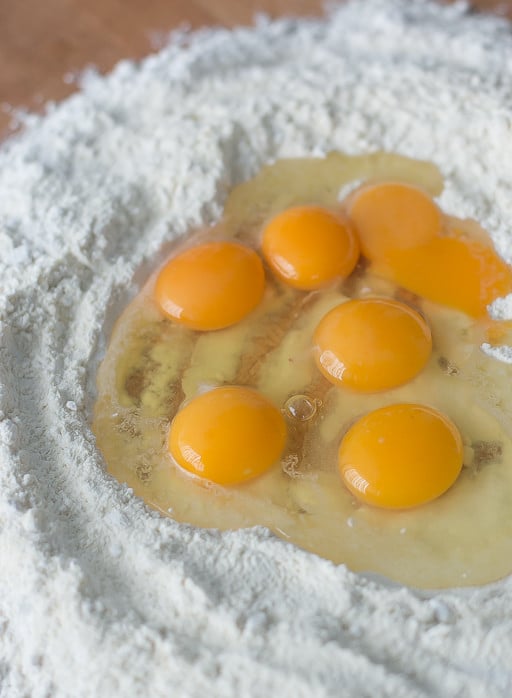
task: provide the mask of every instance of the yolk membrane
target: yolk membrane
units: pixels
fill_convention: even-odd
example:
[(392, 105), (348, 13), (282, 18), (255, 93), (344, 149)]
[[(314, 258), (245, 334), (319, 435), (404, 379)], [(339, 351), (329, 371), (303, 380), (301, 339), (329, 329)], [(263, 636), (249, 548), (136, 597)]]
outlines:
[(221, 485), (231, 485), (238, 484), (258, 476), (270, 468), (279, 458), (284, 448), (287, 436), (285, 421), (280, 411), (266, 398), (254, 390), (245, 387), (229, 386), (213, 389), (193, 399), (177, 413), (171, 425), (168, 441), (168, 450), (178, 464), (192, 474)]
[(221, 329), (237, 323), (252, 311), (262, 299), (265, 286), (265, 277), (261, 259), (253, 250), (240, 244), (231, 242), (211, 242), (190, 248), (170, 260), (159, 273), (155, 286), (154, 296), (162, 311), (173, 320), (192, 329), (205, 331)]
[(272, 219), (265, 228), (262, 241), (262, 252), (267, 262), (278, 278), (288, 285), (299, 289), (310, 290), (319, 288), (338, 278), (344, 278), (352, 272), (359, 258), (359, 245), (357, 239), (348, 222), (338, 213), (316, 206), (300, 206), (283, 211)]
[(391, 509), (414, 507), (430, 501), (440, 496), (455, 482), (461, 470), (463, 462), (463, 443), (457, 427), (443, 414), (428, 406), (412, 404), (394, 404), (376, 410), (362, 417), (348, 430), (341, 443), (338, 454), (338, 465), (343, 481), (356, 498), (368, 504)]
[(388, 298), (369, 298), (348, 301), (336, 307), (324, 316), (318, 325), (314, 337), (314, 355), (319, 369), (332, 384), (363, 392), (370, 392), (393, 388), (410, 380), (424, 368), (431, 354), (432, 340), (430, 329), (420, 314), (405, 304)]

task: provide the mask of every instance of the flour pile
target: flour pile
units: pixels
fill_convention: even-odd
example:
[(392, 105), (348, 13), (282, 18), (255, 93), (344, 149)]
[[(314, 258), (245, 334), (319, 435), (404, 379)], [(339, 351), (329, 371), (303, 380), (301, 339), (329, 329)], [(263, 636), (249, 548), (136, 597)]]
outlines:
[[(114, 318), (155, 263), (163, 245), (192, 227), (219, 217), (227, 191), (274, 157), (319, 154), (334, 148), (357, 154), (381, 148), (437, 163), (447, 179), (441, 207), (459, 217), (476, 217), (491, 232), (502, 256), (512, 261), (512, 40), (509, 25), (498, 19), (473, 15), (461, 4), (443, 8), (429, 2), (400, 0), (356, 0), (333, 10), (328, 20), (261, 22), (253, 29), (208, 31), (176, 38), (170, 46), (138, 65), (124, 61), (106, 78), (89, 76), (82, 91), (42, 118), (32, 117), (23, 135), (5, 144), (0, 154), (0, 692), (2, 698), (147, 696), (304, 697), (512, 696), (512, 583), (508, 580), (480, 589), (426, 595), (353, 574), (291, 546), (261, 528), (222, 534), (178, 524), (149, 511), (125, 488), (106, 475), (89, 428), (96, 368)], [(511, 315), (507, 301), (498, 310)]]

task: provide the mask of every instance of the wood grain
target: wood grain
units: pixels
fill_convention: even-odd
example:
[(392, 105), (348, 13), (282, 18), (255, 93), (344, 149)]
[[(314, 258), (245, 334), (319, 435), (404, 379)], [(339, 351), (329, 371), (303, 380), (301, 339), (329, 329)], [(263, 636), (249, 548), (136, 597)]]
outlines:
[[(231, 26), (251, 23), (255, 14), (263, 12), (275, 17), (286, 15), (302, 16), (322, 14), (323, 0), (0, 0), (0, 135), (6, 135), (9, 124), (13, 122), (12, 109), (21, 107), (38, 111), (47, 100), (60, 100), (76, 88), (69, 77), (88, 66), (93, 65), (102, 71), (110, 70), (117, 61), (126, 57), (140, 58), (155, 48), (170, 31), (184, 25), (194, 28), (214, 25)], [(512, 0), (474, 0), (473, 4), (480, 9), (497, 12), (512, 18)]]

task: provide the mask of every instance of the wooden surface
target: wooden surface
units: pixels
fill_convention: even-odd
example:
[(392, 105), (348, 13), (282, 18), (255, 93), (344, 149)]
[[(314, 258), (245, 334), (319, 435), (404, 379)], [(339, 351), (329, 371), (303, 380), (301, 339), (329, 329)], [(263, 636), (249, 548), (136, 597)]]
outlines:
[[(5, 135), (8, 126), (12, 121), (12, 107), (39, 110), (46, 101), (61, 99), (74, 89), (73, 76), (91, 64), (103, 71), (109, 70), (120, 59), (126, 57), (142, 57), (159, 46), (169, 31), (183, 25), (193, 28), (216, 25), (233, 26), (239, 24), (249, 24), (256, 12), (264, 12), (274, 17), (285, 15), (303, 16), (321, 14), (323, 0), (0, 0), (0, 135)], [(474, 0), (473, 4), (480, 9), (499, 12), (512, 18), (512, 0)]]

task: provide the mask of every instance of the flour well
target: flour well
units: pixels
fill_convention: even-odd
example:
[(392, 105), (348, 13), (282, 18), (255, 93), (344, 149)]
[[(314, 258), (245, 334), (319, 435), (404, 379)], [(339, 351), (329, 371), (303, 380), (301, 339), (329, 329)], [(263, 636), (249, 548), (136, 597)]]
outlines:
[[(479, 589), (425, 595), (354, 574), (279, 541), (262, 528), (221, 534), (161, 519), (105, 473), (89, 429), (97, 364), (115, 316), (158, 261), (165, 244), (195, 226), (218, 218), (228, 189), (274, 158), (341, 150), (356, 154), (381, 148), (437, 163), (447, 180), (440, 206), (457, 216), (477, 218), (492, 235), (501, 254), (512, 262), (512, 191), (510, 171), (512, 156), (512, 42), (509, 25), (497, 19), (471, 15), (461, 3), (444, 9), (430, 3), (401, 0), (358, 0), (334, 10), (327, 21), (281, 21), (233, 31), (209, 31), (181, 38), (141, 64), (121, 63), (108, 78), (89, 76), (83, 90), (41, 119), (32, 116), (24, 135), (4, 145), (0, 155), (0, 690), (1, 698), (139, 696), (387, 696), (410, 698), (433, 696), (509, 696), (512, 692), (512, 586), (510, 580)], [(511, 314), (508, 301), (495, 309), (500, 318)]]

